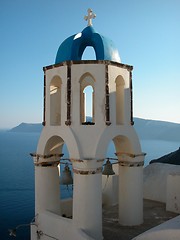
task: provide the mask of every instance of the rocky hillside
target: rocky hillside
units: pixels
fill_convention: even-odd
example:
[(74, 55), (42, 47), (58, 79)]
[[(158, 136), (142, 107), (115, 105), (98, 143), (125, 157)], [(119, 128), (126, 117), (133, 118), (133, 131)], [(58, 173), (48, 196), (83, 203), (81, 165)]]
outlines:
[[(168, 122), (152, 120), (148, 120), (139, 118), (134, 118), (134, 122), (135, 122), (134, 126), (140, 139), (146, 139), (170, 141), (179, 141), (180, 143), (180, 124)], [(21, 123), (21, 124), (11, 129), (10, 131), (15, 132), (39, 132), (41, 131), (43, 126), (39, 123), (35, 124), (25, 123)]]

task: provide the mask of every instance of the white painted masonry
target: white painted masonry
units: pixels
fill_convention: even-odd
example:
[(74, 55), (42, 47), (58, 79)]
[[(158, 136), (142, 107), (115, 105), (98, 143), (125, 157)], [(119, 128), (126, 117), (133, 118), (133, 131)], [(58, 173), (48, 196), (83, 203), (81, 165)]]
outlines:
[(177, 213), (180, 213), (180, 180), (180, 172), (179, 174), (175, 173), (172, 173), (168, 175), (167, 181), (167, 185), (166, 202), (166, 210), (169, 211)]
[[(46, 219), (42, 219), (42, 214), (49, 219), (47, 211), (51, 211), (54, 225), (62, 226), (66, 226), (67, 222), (65, 218), (60, 218), (61, 214), (69, 215), (70, 213), (65, 214), (66, 205), (64, 201), (64, 209), (60, 199), (58, 161), (62, 153), (62, 145), (66, 144), (69, 152), (70, 160), (72, 164), (74, 173), (74, 190), (72, 206), (72, 220), (68, 220), (68, 230), (71, 231), (69, 224), (72, 224), (72, 228), (81, 229), (94, 239), (98, 240), (103, 238), (102, 233), (102, 167), (110, 141), (114, 142), (119, 163), (118, 171), (119, 179), (119, 220), (120, 224), (128, 226), (136, 225), (143, 222), (143, 201), (142, 203), (143, 189), (142, 185), (143, 163), (144, 157), (141, 151), (139, 140), (132, 125), (131, 84), (131, 75), (132, 67), (130, 66), (108, 61), (93, 61), (70, 62), (65, 62), (62, 64), (49, 66), (44, 68), (45, 78), (45, 96), (44, 125), (39, 141), (36, 154), (34, 154), (35, 170), (35, 180), (36, 190), (35, 203), (37, 227), (32, 227), (39, 229), (52, 237), (59, 236), (58, 239), (68, 239), (64, 237), (61, 238), (62, 227), (58, 227), (55, 231), (54, 226), (45, 228), (46, 223)], [(93, 122), (90, 123), (82, 122), (82, 114), (85, 114), (83, 96), (83, 89), (90, 84), (93, 88)], [(117, 96), (123, 92), (123, 104), (117, 102), (122, 100), (122, 96)], [(33, 233), (31, 240), (36, 239)], [(57, 100), (62, 104), (56, 105)], [(118, 111), (118, 104), (122, 105)], [(124, 117), (117, 117), (117, 113)], [(55, 224), (56, 221), (60, 222)]]
[[(144, 168), (144, 198), (161, 202), (166, 203), (166, 210), (171, 212), (180, 213), (180, 190), (179, 186), (180, 176), (180, 165), (175, 165), (160, 163), (153, 163)], [(132, 240), (170, 240), (168, 239), (179, 240), (180, 238), (180, 216), (178, 216), (168, 221), (141, 234)]]
[(133, 240), (179, 240), (180, 238), (180, 216), (178, 216), (174, 218), (149, 230), (132, 239)]
[[(170, 198), (168, 197), (167, 197), (171, 190), (169, 189), (174, 189), (175, 192), (176, 187), (178, 184), (178, 175), (180, 174), (180, 166), (178, 165), (167, 164), (161, 163), (154, 163), (145, 167), (144, 172), (144, 198), (146, 199), (153, 200), (165, 203), (167, 203), (167, 199), (169, 202)], [(173, 176), (169, 178), (169, 175)], [(172, 177), (176, 175), (177, 175), (177, 177)], [(168, 187), (168, 193), (167, 190), (167, 185)]]

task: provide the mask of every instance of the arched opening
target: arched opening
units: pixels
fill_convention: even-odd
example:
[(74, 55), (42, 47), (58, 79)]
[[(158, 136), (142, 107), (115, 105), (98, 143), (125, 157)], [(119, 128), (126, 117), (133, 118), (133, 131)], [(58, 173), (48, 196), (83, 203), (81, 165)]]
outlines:
[(61, 123), (61, 86), (62, 82), (60, 77), (56, 76), (51, 80), (50, 87), (50, 125), (55, 125), (53, 126), (60, 125)]
[[(71, 173), (72, 171), (72, 167), (70, 161), (68, 161), (69, 157), (69, 152), (67, 146), (62, 138), (58, 136), (52, 136), (47, 142), (45, 147), (44, 154), (48, 156), (54, 155), (55, 157), (61, 154), (63, 154), (63, 156), (58, 159), (62, 161), (61, 162), (59, 165), (59, 179), (62, 174), (64, 170), (66, 164), (68, 164), (68, 168), (69, 166)], [(60, 198), (63, 199), (68, 198), (72, 198), (73, 196), (73, 189), (70, 187), (67, 188), (67, 185), (64, 185), (60, 184)]]
[(113, 139), (114, 144), (116, 149), (116, 153), (132, 153), (132, 148), (131, 144), (130, 139), (129, 140), (126, 136), (120, 135), (118, 136), (117, 136), (114, 138)]
[(64, 144), (64, 140), (60, 137), (58, 136), (54, 136), (50, 138), (47, 142), (45, 146), (44, 153), (44, 155), (57, 154), (61, 154), (62, 152), (62, 148)]
[(92, 122), (93, 118), (93, 90), (92, 86), (89, 85), (85, 87), (83, 92), (84, 98), (84, 106), (85, 118), (85, 122)]
[(88, 73), (87, 73), (83, 75), (80, 80), (80, 114), (81, 124), (86, 125), (91, 125), (95, 124), (95, 116), (94, 105), (95, 107), (94, 98), (94, 85), (95, 81), (93, 77)]
[[(129, 139), (125, 136), (121, 135), (118, 135), (111, 140), (108, 145), (106, 153), (106, 158), (104, 162), (104, 168), (103, 170), (104, 172), (107, 161), (110, 161), (112, 169), (111, 168), (107, 168), (106, 174), (110, 173), (110, 175), (102, 175), (102, 194), (103, 204), (108, 206), (109, 205), (110, 206), (118, 204), (119, 190), (119, 182), (121, 179), (121, 175), (119, 171), (119, 166), (118, 161), (124, 157), (125, 157), (125, 161), (129, 159), (126, 159), (127, 155), (126, 154), (132, 152), (131, 143)], [(115, 173), (111, 175), (111, 172)]]
[[(102, 201), (103, 205), (109, 206), (116, 205), (118, 201), (118, 193), (117, 195), (118, 189), (118, 177), (119, 179), (118, 172), (118, 164), (113, 164), (118, 162), (114, 160), (118, 158), (115, 155), (116, 149), (115, 151), (115, 146), (113, 142), (114, 141), (110, 141), (107, 148), (106, 154), (106, 158), (103, 164), (102, 179)], [(110, 162), (110, 166), (106, 164), (109, 162)]]
[(122, 76), (118, 76), (115, 81), (116, 85), (116, 124), (121, 125), (119, 124), (124, 124), (124, 87), (125, 83), (123, 78)]
[(82, 55), (81, 60), (96, 60), (96, 54), (94, 48), (91, 46), (87, 46), (84, 51)]

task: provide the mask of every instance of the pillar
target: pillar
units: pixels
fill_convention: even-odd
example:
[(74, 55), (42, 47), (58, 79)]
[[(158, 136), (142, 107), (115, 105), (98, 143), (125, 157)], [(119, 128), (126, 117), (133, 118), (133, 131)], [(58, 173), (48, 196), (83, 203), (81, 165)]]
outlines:
[(97, 240), (103, 239), (102, 234), (102, 161), (98, 162), (97, 160), (85, 160), (81, 161), (73, 161), (74, 181), (73, 206), (73, 222), (76, 227), (84, 230), (88, 235)]
[(52, 212), (60, 215), (61, 213), (60, 200), (60, 196), (59, 175), (59, 171), (58, 167), (59, 161), (54, 161), (41, 158), (40, 158), (36, 156), (34, 157), (35, 169), (35, 214), (41, 213), (42, 212), (46, 210), (48, 210)]
[(119, 166), (119, 222), (121, 225), (128, 226), (132, 226), (139, 225), (143, 223), (143, 161), (134, 162), (132, 161), (120, 161)]

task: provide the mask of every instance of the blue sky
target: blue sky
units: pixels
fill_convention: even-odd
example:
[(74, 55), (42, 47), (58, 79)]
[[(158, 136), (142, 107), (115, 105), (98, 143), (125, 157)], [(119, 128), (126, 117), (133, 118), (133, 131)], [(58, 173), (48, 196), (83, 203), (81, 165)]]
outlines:
[(43, 96), (43, 66), (54, 64), (55, 59), (58, 48), (62, 41), (69, 36), (82, 31), (86, 27), (87, 23), (83, 19), (86, 14), (89, 7), (93, 9), (97, 16), (93, 23), (93, 27), (101, 34), (108, 37), (113, 40), (119, 51), (122, 63), (134, 65), (133, 78), (134, 116), (149, 119), (155, 119), (180, 123), (180, 37), (180, 0), (128, 0), (124, 1), (118, 0), (75, 0), (15, 0), (0, 0), (0, 82), (1, 86), (0, 103), (0, 128), (8, 128), (13, 127), (23, 122), (42, 122)]

